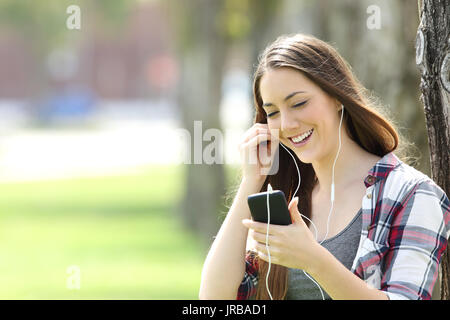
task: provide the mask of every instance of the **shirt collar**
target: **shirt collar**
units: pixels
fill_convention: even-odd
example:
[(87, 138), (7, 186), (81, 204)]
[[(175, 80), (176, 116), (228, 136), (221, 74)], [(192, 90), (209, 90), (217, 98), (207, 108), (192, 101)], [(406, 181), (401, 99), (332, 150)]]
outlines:
[(387, 177), (392, 170), (401, 164), (401, 160), (392, 152), (391, 152), (383, 156), (369, 171), (368, 174), (364, 180), (364, 185), (365, 183), (366, 188)]

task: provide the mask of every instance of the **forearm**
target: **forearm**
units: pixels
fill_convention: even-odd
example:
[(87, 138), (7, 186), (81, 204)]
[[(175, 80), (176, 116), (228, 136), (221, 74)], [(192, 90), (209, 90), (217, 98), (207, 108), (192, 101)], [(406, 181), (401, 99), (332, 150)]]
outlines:
[(199, 295), (200, 299), (235, 299), (237, 294), (238, 287), (243, 278), (245, 271), (245, 257), (248, 229), (242, 225), (242, 219), (250, 219), (250, 212), (247, 203), (247, 196), (260, 191), (261, 183), (249, 182), (243, 180), (236, 195), (232, 205), (211, 247), (204, 264), (201, 277), (200, 291)]
[(318, 254), (315, 265), (311, 266), (308, 272), (321, 286), (329, 295), (333, 300), (388, 300), (388, 296), (380, 290), (370, 287), (361, 279), (349, 270), (327, 250), (318, 244)]

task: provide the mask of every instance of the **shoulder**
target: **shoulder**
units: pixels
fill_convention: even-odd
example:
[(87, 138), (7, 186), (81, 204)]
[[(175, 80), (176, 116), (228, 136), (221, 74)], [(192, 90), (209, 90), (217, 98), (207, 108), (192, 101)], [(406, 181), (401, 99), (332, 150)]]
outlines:
[(419, 224), (426, 227), (430, 230), (439, 231), (440, 234), (446, 238), (450, 237), (450, 203), (447, 195), (430, 177), (414, 168), (400, 161), (398, 165), (392, 170), (386, 178), (383, 194), (383, 198), (389, 199), (395, 203), (399, 210), (396, 210), (396, 218), (397, 222), (402, 221), (401, 225), (410, 224)]
[(390, 198), (394, 198), (398, 199), (407, 197), (415, 192), (422, 192), (426, 193), (431, 197), (441, 199), (448, 201), (448, 199), (445, 193), (430, 177), (400, 160), (396, 157), (396, 161), (392, 164), (392, 168), (385, 177), (383, 188), (383, 193)]

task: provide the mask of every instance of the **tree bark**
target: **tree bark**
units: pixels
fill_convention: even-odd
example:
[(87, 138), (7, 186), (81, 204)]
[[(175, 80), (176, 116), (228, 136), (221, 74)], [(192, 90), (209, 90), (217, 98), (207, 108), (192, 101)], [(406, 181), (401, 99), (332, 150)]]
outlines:
[[(424, 107), (430, 152), (430, 159), (432, 179), (449, 195), (450, 191), (450, 138), (449, 123), (450, 89), (450, 2), (446, 0), (418, 0), (420, 21), (416, 39), (416, 63), (421, 73), (421, 101)], [(450, 259), (449, 248), (448, 246), (441, 261), (441, 299), (447, 301), (450, 297)]]

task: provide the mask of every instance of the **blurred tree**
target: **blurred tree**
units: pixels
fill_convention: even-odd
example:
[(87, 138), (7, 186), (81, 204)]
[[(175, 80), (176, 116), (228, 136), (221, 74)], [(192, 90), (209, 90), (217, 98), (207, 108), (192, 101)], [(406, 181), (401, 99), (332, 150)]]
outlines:
[[(271, 25), (270, 20), (276, 12), (276, 6), (280, 7), (280, 1), (268, 0), (259, 1), (255, 0), (229, 0), (221, 1), (193, 0), (188, 2), (180, 0), (173, 0), (166, 3), (169, 14), (173, 19), (172, 23), (175, 27), (174, 34), (182, 72), (178, 95), (178, 103), (182, 116), (184, 128), (189, 130), (193, 139), (194, 135), (194, 121), (201, 121), (203, 132), (209, 128), (215, 128), (221, 130), (221, 122), (219, 116), (222, 97), (222, 81), (224, 76), (226, 61), (230, 48), (237, 43), (249, 41), (253, 59), (249, 64), (255, 62), (264, 34)], [(208, 246), (218, 230), (220, 223), (218, 216), (227, 209), (224, 205), (225, 183), (224, 165), (220, 164), (202, 164), (186, 165), (186, 191), (180, 210), (184, 224), (202, 236)], [(191, 156), (195, 151), (195, 143), (201, 143), (204, 151), (204, 141), (191, 141)]]
[[(175, 45), (181, 72), (180, 82), (178, 88), (178, 104), (182, 117), (183, 127), (190, 132), (191, 140), (190, 148), (191, 164), (186, 166), (185, 194), (181, 205), (180, 212), (184, 224), (199, 235), (205, 242), (209, 243), (218, 225), (217, 213), (222, 210), (221, 197), (224, 193), (225, 187), (224, 168), (222, 163), (208, 164), (204, 163), (203, 154), (204, 146), (203, 135), (199, 136), (194, 133), (194, 121), (201, 121), (202, 133), (210, 128), (221, 129), (219, 115), (219, 111), (221, 99), (221, 89), (226, 55), (229, 39), (223, 31), (223, 12), (226, 2), (221, 1), (193, 0), (188, 2), (180, 0), (173, 0), (165, 3), (173, 20)], [(194, 164), (194, 154), (200, 150), (202, 159), (201, 163)], [(197, 137), (201, 141), (193, 141)]]
[(267, 44), (280, 35), (277, 26), (284, 16), (282, 16), (285, 3), (285, 0), (274, 1), (272, 0), (251, 0), (250, 10), (248, 11), (248, 15), (251, 25), (250, 32), (247, 39), (251, 51), (250, 54), (250, 61), (249, 65), (250, 69), (250, 73), (252, 75), (257, 64), (258, 56)]
[[(421, 73), (421, 80), (420, 87), (422, 94), (420, 98), (424, 107), (428, 134), (432, 178), (449, 196), (450, 192), (450, 133), (449, 122), (450, 100), (450, 2), (435, 0), (423, 0), (418, 2), (419, 6), (420, 24), (417, 32), (416, 43), (416, 62)], [(442, 281), (441, 300), (450, 300), (450, 259), (449, 248), (448, 246), (443, 257), (441, 267)]]

